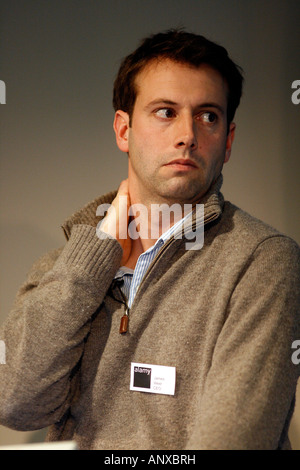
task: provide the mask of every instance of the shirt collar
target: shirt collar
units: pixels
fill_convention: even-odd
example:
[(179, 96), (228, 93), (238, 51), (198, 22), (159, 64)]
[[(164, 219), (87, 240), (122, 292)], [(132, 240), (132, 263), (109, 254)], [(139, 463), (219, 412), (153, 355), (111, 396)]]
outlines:
[[(182, 225), (189, 215), (190, 214), (188, 214), (180, 220), (169, 229), (160, 236), (153, 246), (152, 246), (140, 255), (140, 257), (145, 256), (153, 251), (158, 251), (164, 244)], [(115, 279), (121, 279), (126, 275), (133, 275), (134, 271), (134, 270), (125, 266), (121, 266), (118, 270), (115, 276)]]

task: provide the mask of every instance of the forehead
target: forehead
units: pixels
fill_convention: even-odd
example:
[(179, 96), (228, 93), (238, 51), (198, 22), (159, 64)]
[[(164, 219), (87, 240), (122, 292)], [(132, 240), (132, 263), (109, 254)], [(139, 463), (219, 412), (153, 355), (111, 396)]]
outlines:
[(135, 80), (136, 96), (136, 102), (149, 102), (158, 98), (163, 98), (171, 100), (190, 100), (194, 101), (209, 100), (218, 101), (222, 104), (227, 105), (228, 87), (226, 82), (218, 71), (206, 64), (202, 64), (198, 67), (191, 66), (188, 64), (179, 63), (168, 59), (155, 59), (150, 62), (140, 71)]

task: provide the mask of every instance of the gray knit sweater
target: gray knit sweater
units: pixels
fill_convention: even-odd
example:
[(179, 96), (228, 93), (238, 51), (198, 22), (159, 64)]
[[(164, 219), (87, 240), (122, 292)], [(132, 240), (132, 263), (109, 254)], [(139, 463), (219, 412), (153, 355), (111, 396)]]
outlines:
[[(195, 251), (185, 250), (185, 240), (175, 239), (166, 244), (153, 262), (141, 284), (132, 306), (128, 332), (120, 336), (119, 325), (124, 311), (119, 292), (112, 282), (121, 260), (122, 251), (118, 241), (111, 239), (99, 240), (94, 229), (100, 219), (95, 216), (98, 204), (111, 201), (113, 193), (96, 200), (74, 215), (63, 226), (68, 240), (63, 248), (47, 254), (37, 261), (17, 295), (14, 307), (0, 331), (0, 339), (6, 343), (6, 365), (0, 364), (0, 424), (19, 430), (32, 430), (49, 426), (48, 440), (75, 439), (81, 449), (289, 449), (288, 428), (292, 413), (299, 367), (291, 361), (293, 340), (300, 339), (299, 320), (300, 290), (300, 249), (294, 241), (255, 219), (222, 198), (219, 181), (205, 199), (205, 232), (203, 249)], [(175, 396), (133, 391), (129, 390), (131, 361), (177, 367)]]

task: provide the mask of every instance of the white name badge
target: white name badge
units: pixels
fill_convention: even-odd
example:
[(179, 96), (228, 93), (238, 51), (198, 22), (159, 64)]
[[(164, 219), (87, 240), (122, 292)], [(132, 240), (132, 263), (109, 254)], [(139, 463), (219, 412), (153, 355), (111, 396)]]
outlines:
[(130, 390), (151, 393), (171, 395), (175, 395), (176, 368), (172, 367), (149, 364), (135, 363), (131, 363), (131, 367)]

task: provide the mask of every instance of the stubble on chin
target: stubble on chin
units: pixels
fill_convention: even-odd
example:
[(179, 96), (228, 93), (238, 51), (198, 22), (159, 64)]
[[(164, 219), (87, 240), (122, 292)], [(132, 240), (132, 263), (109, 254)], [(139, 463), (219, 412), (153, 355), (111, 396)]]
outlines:
[[(176, 203), (181, 205), (189, 203), (198, 203), (205, 194), (209, 188), (210, 184), (206, 182), (202, 182), (200, 178), (196, 180), (188, 181), (184, 181), (178, 177), (168, 181), (164, 180), (156, 183), (156, 195), (155, 199), (157, 199), (156, 203), (166, 203), (170, 205)], [(153, 193), (152, 197), (155, 195)]]

